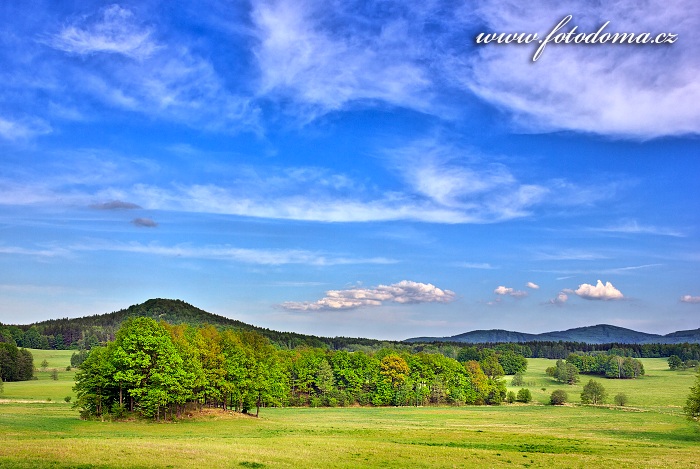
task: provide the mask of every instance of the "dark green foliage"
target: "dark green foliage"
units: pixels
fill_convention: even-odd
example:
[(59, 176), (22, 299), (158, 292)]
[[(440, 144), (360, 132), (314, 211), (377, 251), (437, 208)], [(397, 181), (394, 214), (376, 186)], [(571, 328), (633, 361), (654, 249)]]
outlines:
[(570, 363), (560, 359), (556, 361), (556, 366), (547, 368), (546, 373), (556, 379), (557, 381), (571, 385), (576, 384), (579, 380), (579, 371), (577, 367)]
[(30, 380), (33, 376), (34, 367), (33, 366), (33, 356), (27, 349), (18, 349), (17, 346), (11, 343), (0, 343), (0, 379), (6, 382)]
[(573, 364), (582, 374), (591, 374), (602, 375), (608, 378), (633, 379), (645, 374), (643, 364), (639, 360), (629, 357), (625, 357), (614, 355), (594, 354), (596, 355), (570, 354), (567, 358), (567, 363)]
[(70, 403), (71, 399), (72, 401), (72, 396), (67, 396), (63, 398), (66, 403)]
[(502, 377), (505, 373), (503, 368), (500, 363), (496, 354), (492, 354), (483, 358), (479, 363), (486, 376), (492, 379), (496, 379)]
[(4, 391), (4, 384), (2, 379), (0, 377), (0, 393), (1, 395)]
[(71, 357), (71, 366), (76, 367), (80, 367), (83, 362), (84, 362), (88, 355), (88, 351), (84, 349), (82, 349), (77, 352), (74, 352)]
[(590, 380), (583, 388), (581, 395), (581, 402), (584, 404), (603, 404), (607, 397), (607, 393), (604, 387), (598, 382), (594, 380)]
[(669, 370), (684, 370), (688, 368), (693, 368), (698, 366), (698, 359), (688, 359), (684, 361), (680, 357), (676, 355), (672, 355), (668, 360)]
[(620, 406), (624, 406), (628, 404), (629, 400), (628, 396), (624, 393), (618, 393), (613, 398), (615, 405)]
[(563, 390), (556, 390), (551, 393), (550, 398), (550, 403), (553, 405), (561, 405), (565, 404), (568, 400), (568, 394)]
[(275, 348), (268, 339), (255, 332), (220, 330), (213, 327), (193, 328), (186, 325), (175, 326), (145, 318), (133, 318), (126, 321), (118, 332), (115, 341), (91, 351), (76, 374), (76, 406), (83, 417), (115, 415), (130, 411), (156, 419), (172, 417), (189, 405), (208, 405), (257, 414), (262, 406), (303, 405), (318, 406), (359, 405), (500, 404), (506, 397), (505, 381), (485, 375), (478, 362), (470, 361), (464, 364), (438, 353), (412, 353), (385, 348), (373, 354), (303, 347), (292, 350)]
[(696, 420), (700, 419), (700, 372), (699, 370), (695, 384), (691, 387), (691, 391), (687, 399), (686, 404), (684, 407), (684, 412), (688, 418), (692, 420)]
[(40, 366), (44, 372), (49, 365), (48, 361), (45, 359), (44, 359), (41, 364)]
[(528, 403), (532, 401), (532, 396), (530, 390), (526, 388), (521, 388), (518, 392), (516, 398), (518, 402)]
[(512, 351), (506, 351), (502, 352), (497, 352), (497, 358), (499, 363), (503, 369), (505, 375), (513, 375), (517, 373), (524, 373), (527, 369), (527, 360), (522, 354), (518, 354)]
[(57, 381), (59, 378), (58, 374), (58, 370), (54, 369), (53, 369), (51, 373), (51, 379)]

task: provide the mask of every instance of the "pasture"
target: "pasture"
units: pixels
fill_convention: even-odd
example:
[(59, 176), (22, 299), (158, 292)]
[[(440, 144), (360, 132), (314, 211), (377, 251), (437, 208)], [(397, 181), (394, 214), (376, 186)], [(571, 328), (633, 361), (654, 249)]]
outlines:
[[(700, 426), (685, 419), (680, 411), (695, 377), (692, 371), (670, 372), (664, 359), (643, 359), (647, 376), (637, 380), (601, 380), (611, 396), (623, 391), (631, 398), (629, 407), (544, 406), (554, 388), (566, 389), (572, 402), (578, 402), (582, 384), (570, 386), (557, 384), (543, 373), (555, 361), (532, 359), (525, 380), (534, 397), (533, 403), (483, 407), (359, 408), (263, 408), (259, 419), (231, 413), (210, 412), (174, 423), (81, 421), (63, 397), (71, 394), (72, 376), (58, 358), (59, 381), (52, 380), (49, 372), (38, 372), (39, 380), (22, 383), (6, 383), (0, 406), (0, 467), (23, 468), (127, 467), (131, 468), (268, 467), (294, 468), (445, 467), (599, 467), (633, 468), (646, 467), (700, 467)], [(582, 383), (591, 378), (582, 375)]]

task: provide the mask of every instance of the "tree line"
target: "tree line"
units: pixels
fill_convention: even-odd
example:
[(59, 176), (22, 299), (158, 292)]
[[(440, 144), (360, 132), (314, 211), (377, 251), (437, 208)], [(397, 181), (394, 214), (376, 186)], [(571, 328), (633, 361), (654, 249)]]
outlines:
[(33, 378), (34, 369), (33, 362), (33, 357), (30, 351), (23, 348), (19, 348), (13, 343), (0, 342), (0, 380), (5, 382), (29, 380)]
[(570, 353), (583, 353), (602, 352), (611, 355), (636, 358), (656, 358), (676, 355), (683, 360), (700, 360), (700, 344), (590, 344), (582, 342), (567, 342), (535, 341), (515, 344), (495, 343), (468, 344), (456, 342), (412, 343), (343, 337), (327, 338), (261, 328), (228, 318), (206, 312), (183, 301), (166, 299), (153, 299), (112, 313), (75, 318), (53, 319), (29, 325), (0, 325), (0, 342), (13, 343), (19, 347), (39, 349), (89, 349), (113, 341), (121, 324), (130, 317), (148, 317), (157, 321), (163, 320), (171, 324), (187, 324), (197, 327), (212, 325), (221, 329), (232, 329), (242, 331), (254, 331), (267, 338), (278, 348), (293, 349), (303, 346), (333, 350), (362, 351), (370, 354), (387, 347), (414, 353), (421, 352), (440, 353), (448, 357), (457, 359), (461, 351), (467, 349), (464, 353), (474, 355), (473, 350), (493, 349), (512, 350), (517, 354), (529, 358), (565, 359)]
[(336, 350), (306, 346), (290, 349), (276, 347), (266, 338), (254, 331), (220, 330), (212, 326), (173, 325), (148, 318), (130, 318), (122, 324), (113, 342), (92, 349), (76, 374), (76, 406), (84, 417), (125, 414), (128, 410), (155, 419), (177, 416), (192, 408), (210, 406), (256, 414), (265, 406), (311, 406), (469, 404), (500, 404), (506, 397), (504, 367), (524, 371), (528, 362), (514, 351), (482, 350), (472, 359), (461, 362), (441, 354), (383, 348), (375, 352)]

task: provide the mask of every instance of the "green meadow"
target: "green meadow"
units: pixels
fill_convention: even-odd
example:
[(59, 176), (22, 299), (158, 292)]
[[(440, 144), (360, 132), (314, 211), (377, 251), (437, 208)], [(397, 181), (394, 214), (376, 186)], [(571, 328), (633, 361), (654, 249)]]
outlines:
[[(524, 382), (533, 394), (533, 403), (491, 407), (275, 408), (262, 409), (260, 418), (211, 411), (173, 423), (83, 421), (63, 398), (72, 394), (73, 371), (65, 371), (72, 352), (33, 351), (36, 362), (49, 361), (49, 371), (37, 371), (38, 380), (6, 384), (0, 407), (0, 468), (108, 468), (117, 467), (142, 468), (259, 467), (303, 468), (510, 467), (610, 467), (621, 468), (660, 467), (700, 468), (700, 426), (684, 418), (681, 410), (696, 375), (692, 371), (670, 372), (664, 359), (642, 359), (647, 375), (637, 380), (601, 380), (611, 398), (620, 391), (630, 396), (628, 407), (578, 405), (580, 390), (589, 377), (582, 375), (582, 382), (574, 386), (556, 384), (543, 371), (555, 361), (531, 358)], [(553, 389), (566, 389), (572, 405), (554, 407), (546, 404)], [(51, 368), (59, 369), (59, 381), (51, 379)]]

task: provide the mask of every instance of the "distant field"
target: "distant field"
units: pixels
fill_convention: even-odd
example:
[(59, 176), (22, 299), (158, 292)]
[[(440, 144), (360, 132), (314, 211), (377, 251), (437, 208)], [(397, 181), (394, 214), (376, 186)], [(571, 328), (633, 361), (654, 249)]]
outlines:
[[(34, 374), (39, 380), (4, 383), (4, 393), (0, 395), (0, 399), (41, 400), (45, 401), (50, 398), (53, 403), (57, 401), (64, 402), (65, 396), (70, 396), (75, 399), (72, 389), (74, 382), (75, 370), (66, 371), (66, 367), (70, 365), (70, 359), (74, 351), (70, 350), (40, 350), (30, 349), (34, 359), (34, 365), (37, 370)], [(52, 380), (51, 375), (53, 368), (58, 371), (58, 381)], [(49, 364), (45, 372), (40, 368), (41, 364), (45, 358)]]
[[(581, 382), (572, 386), (558, 383), (546, 375), (545, 369), (555, 364), (557, 360), (541, 359), (528, 359), (528, 369), (525, 375), (524, 379), (533, 396), (533, 400), (540, 403), (548, 403), (551, 392), (557, 389), (564, 389), (568, 394), (571, 402), (580, 403), (580, 394), (584, 385), (591, 379), (599, 380), (608, 392), (611, 404), (614, 395), (621, 392), (625, 393), (629, 398), (629, 407), (643, 407), (665, 412), (681, 412), (689, 391), (695, 379), (695, 371), (690, 370), (682, 371), (671, 371), (668, 367), (667, 359), (654, 358), (652, 359), (641, 359), (645, 369), (645, 376), (638, 379), (628, 380), (616, 380), (588, 375), (580, 375)], [(506, 378), (509, 390), (517, 391), (520, 387), (510, 387), (511, 376)], [(541, 390), (546, 387), (546, 391)]]
[[(538, 402), (494, 407), (356, 408), (312, 409), (308, 408), (262, 409), (260, 419), (232, 414), (213, 414), (174, 423), (81, 421), (62, 399), (71, 387), (70, 372), (63, 371), (59, 382), (42, 377), (38, 381), (6, 384), (4, 398), (23, 399), (32, 399), (35, 403), (13, 402), (0, 404), (0, 468), (73, 468), (77, 467), (180, 468), (220, 467), (342, 468), (501, 467), (606, 467), (625, 468), (657, 467), (700, 468), (700, 426), (685, 419), (680, 411), (695, 377), (693, 372), (669, 372), (663, 359), (644, 360), (647, 376), (638, 380), (601, 380), (612, 396), (622, 390), (630, 396), (630, 408), (575, 406), (556, 407), (541, 405), (555, 388), (565, 388), (574, 402), (579, 400), (581, 386), (556, 385), (543, 371), (553, 360), (531, 360), (525, 379)], [(57, 396), (51, 403), (39, 402), (52, 393)]]

